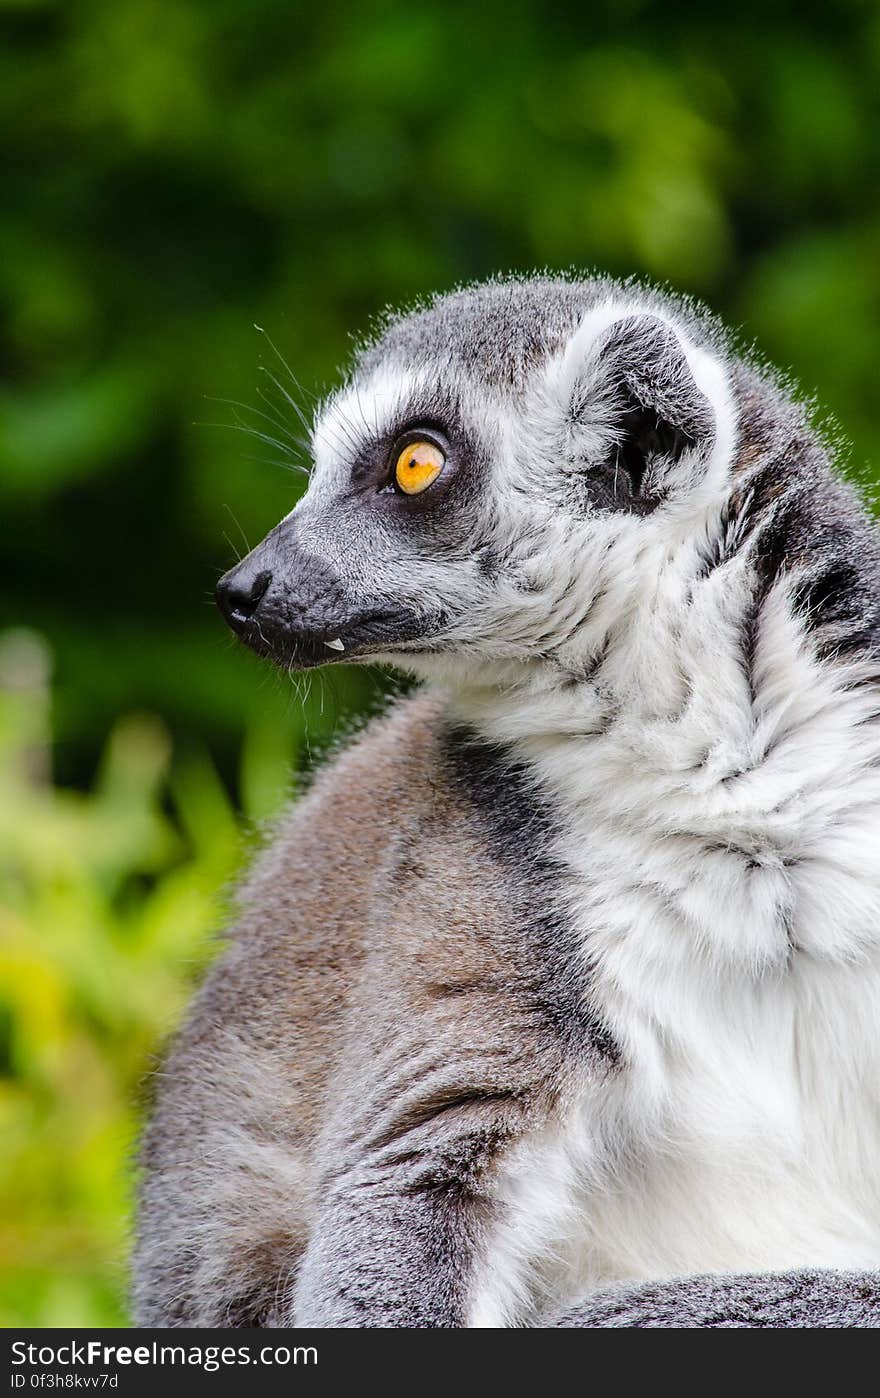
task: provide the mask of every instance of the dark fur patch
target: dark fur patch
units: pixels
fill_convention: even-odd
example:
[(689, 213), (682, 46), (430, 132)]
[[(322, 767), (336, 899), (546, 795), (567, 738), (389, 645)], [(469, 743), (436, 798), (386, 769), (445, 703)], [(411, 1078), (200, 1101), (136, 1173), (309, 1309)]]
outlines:
[[(677, 335), (655, 315), (632, 315), (613, 325), (602, 340), (598, 372), (614, 395), (618, 437), (606, 462), (589, 464), (583, 479), (592, 502), (603, 510), (625, 510), (642, 516), (653, 512), (667, 497), (670, 470), (688, 450), (708, 447), (714, 437), (714, 419), (709, 402), (697, 386)], [(589, 419), (591, 401), (576, 390), (571, 409), (573, 416)]]
[(563, 893), (568, 873), (551, 852), (556, 830), (550, 808), (525, 765), (512, 759), (503, 748), (486, 743), (466, 726), (450, 726), (446, 733), (445, 754), (454, 786), (477, 808), (492, 852), (506, 872), (510, 883), (512, 922), (523, 924), (522, 953), (529, 960), (531, 1006), (571, 1053), (589, 1052), (614, 1067), (621, 1063), (621, 1051), (599, 1015), (590, 1010), (585, 993), (585, 978), (590, 972)]
[(783, 402), (774, 385), (745, 377), (741, 368), (738, 376), (741, 451), (735, 467), (739, 480), (727, 503), (716, 542), (708, 548), (702, 570), (703, 577), (746, 548), (753, 562), (756, 576), (755, 600), (743, 626), (743, 663), (750, 678), (763, 605), (775, 586), (788, 580), (792, 603), (821, 660), (858, 656), (871, 659), (880, 653), (880, 545), (876, 528), (855, 491), (829, 469), (825, 449), (809, 429), (799, 408)]

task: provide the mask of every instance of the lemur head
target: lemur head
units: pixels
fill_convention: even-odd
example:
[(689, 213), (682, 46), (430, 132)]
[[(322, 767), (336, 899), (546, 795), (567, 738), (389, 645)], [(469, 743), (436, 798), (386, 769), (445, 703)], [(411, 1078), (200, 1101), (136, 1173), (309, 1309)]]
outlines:
[(217, 587), (224, 615), (245, 642), (292, 669), (351, 659), (391, 661), (414, 671), (449, 675), (535, 663), (581, 664), (603, 628), (622, 619), (635, 594), (655, 584), (659, 564), (701, 538), (719, 515), (734, 449), (735, 415), (723, 349), (688, 308), (651, 292), (608, 282), (537, 279), (491, 283), (441, 297), (428, 307), (390, 320), (379, 337), (359, 353), (349, 381), (320, 408), (313, 430), (314, 469), (308, 491), (289, 515)]

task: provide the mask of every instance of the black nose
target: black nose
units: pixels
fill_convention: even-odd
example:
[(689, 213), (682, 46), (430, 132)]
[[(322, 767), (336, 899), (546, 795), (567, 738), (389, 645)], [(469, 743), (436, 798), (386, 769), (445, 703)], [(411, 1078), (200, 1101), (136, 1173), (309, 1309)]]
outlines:
[(255, 567), (250, 558), (246, 558), (219, 580), (216, 589), (216, 597), (219, 608), (231, 626), (236, 629), (244, 627), (254, 616), (272, 581), (272, 573), (264, 568)]

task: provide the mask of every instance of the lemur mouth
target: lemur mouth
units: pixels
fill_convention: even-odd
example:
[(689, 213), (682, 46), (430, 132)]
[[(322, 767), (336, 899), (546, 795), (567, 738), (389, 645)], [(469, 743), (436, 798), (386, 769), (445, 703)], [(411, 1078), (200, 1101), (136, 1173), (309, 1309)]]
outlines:
[(422, 626), (418, 619), (409, 613), (386, 610), (380, 610), (342, 621), (339, 625), (324, 626), (315, 632), (296, 632), (292, 637), (292, 655), (283, 659), (282, 663), (297, 669), (308, 669), (323, 665), (370, 658), (374, 653), (392, 651), (407, 641), (417, 639), (421, 634)]
[(257, 654), (290, 671), (302, 671), (332, 664), (369, 660), (373, 655), (390, 653), (404, 648), (407, 642), (422, 640), (424, 636), (424, 620), (407, 611), (383, 609), (313, 625), (305, 625), (275, 611), (258, 609), (248, 616), (231, 609), (220, 601), (220, 607), (228, 623), (242, 641)]

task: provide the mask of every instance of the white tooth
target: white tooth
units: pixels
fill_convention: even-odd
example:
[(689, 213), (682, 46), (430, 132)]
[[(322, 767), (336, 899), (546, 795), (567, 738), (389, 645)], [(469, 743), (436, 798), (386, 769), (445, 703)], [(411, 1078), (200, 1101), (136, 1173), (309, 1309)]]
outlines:
[(339, 637), (335, 639), (324, 642), (325, 646), (335, 651), (342, 652), (345, 648), (343, 642)]

